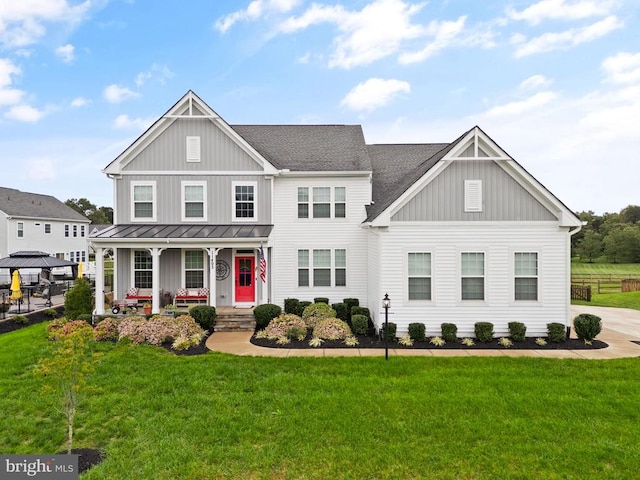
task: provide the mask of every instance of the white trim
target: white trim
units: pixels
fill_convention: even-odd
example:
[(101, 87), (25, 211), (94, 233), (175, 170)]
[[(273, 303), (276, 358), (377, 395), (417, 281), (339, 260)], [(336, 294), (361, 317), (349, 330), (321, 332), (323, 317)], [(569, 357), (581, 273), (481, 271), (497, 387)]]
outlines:
[[(157, 192), (156, 181), (132, 181), (130, 185), (130, 219), (132, 223), (141, 222), (157, 222)], [(135, 217), (135, 205), (134, 194), (136, 186), (152, 186), (152, 217)]]
[(464, 180), (464, 212), (479, 213), (483, 211), (483, 197), (482, 180), (478, 179), (473, 180)]
[[(201, 248), (196, 248), (194, 245), (194, 248), (185, 248), (181, 249), (181, 280), (180, 287), (190, 289), (199, 288), (209, 288), (208, 273), (209, 270), (208, 265), (208, 253), (205, 249)], [(198, 251), (202, 253), (203, 266), (202, 270), (203, 274), (203, 285), (200, 287), (186, 287), (186, 251)], [(189, 269), (195, 271), (197, 269)], [(204, 258), (206, 254), (207, 258)]]
[[(435, 304), (435, 296), (434, 289), (435, 283), (434, 264), (435, 266), (433, 249), (422, 248), (418, 246), (419, 247), (403, 248), (403, 277), (404, 285), (402, 290), (404, 294), (403, 299), (404, 304), (408, 306), (416, 306), (431, 305)], [(430, 268), (430, 273), (428, 277), (431, 279), (430, 294), (430, 299), (426, 300), (422, 299), (409, 299), (409, 254), (429, 254)], [(418, 277), (421, 278), (428, 278), (426, 277)]]
[[(192, 222), (207, 221), (208, 217), (208, 208), (207, 181), (181, 181), (181, 202), (180, 206), (181, 212), (181, 220), (184, 222)], [(187, 186), (201, 186), (203, 189), (203, 197), (202, 201), (203, 205), (203, 217), (186, 217), (186, 195), (185, 191)]]
[(200, 136), (186, 136), (185, 147), (186, 145), (186, 163), (198, 162), (198, 164), (201, 160), (201, 141)]
[[(542, 255), (539, 247), (519, 247), (516, 248), (512, 247), (509, 250), (509, 269), (510, 275), (509, 298), (511, 306), (532, 305), (542, 305), (542, 297), (541, 280), (543, 277), (542, 273), (544, 269), (541, 262)], [(532, 253), (536, 254), (537, 268), (537, 272), (535, 277), (537, 281), (537, 300), (515, 300), (515, 278), (534, 278), (531, 276), (524, 276), (516, 277), (515, 270), (515, 255), (519, 253)]]
[[(238, 253), (238, 250), (248, 250), (251, 248), (241, 249), (233, 248), (231, 256), (232, 258), (231, 272), (232, 284), (231, 288), (232, 292), (232, 305), (235, 307), (250, 307), (258, 304), (258, 290), (257, 285), (260, 280), (258, 272), (259, 266), (259, 247), (252, 249), (254, 253)], [(251, 302), (238, 302), (236, 299), (236, 261), (237, 257), (241, 257), (248, 258), (253, 257), (253, 276), (254, 300)]]
[[(257, 222), (258, 220), (258, 185), (256, 181), (233, 181), (232, 183), (231, 194), (232, 198), (231, 205), (231, 221), (236, 223)], [(253, 186), (253, 217), (236, 217), (236, 187), (241, 186)]]
[[(488, 258), (488, 252), (484, 249), (475, 249), (472, 247), (467, 248), (457, 248), (457, 255), (457, 305), (473, 305), (488, 304), (489, 302), (490, 291), (488, 287), (489, 283), (488, 274), (488, 267), (489, 263)], [(483, 299), (462, 299), (462, 254), (473, 254), (483, 254), (483, 272), (482, 276), (483, 280)], [(464, 278), (481, 278), (477, 275), (465, 275)]]

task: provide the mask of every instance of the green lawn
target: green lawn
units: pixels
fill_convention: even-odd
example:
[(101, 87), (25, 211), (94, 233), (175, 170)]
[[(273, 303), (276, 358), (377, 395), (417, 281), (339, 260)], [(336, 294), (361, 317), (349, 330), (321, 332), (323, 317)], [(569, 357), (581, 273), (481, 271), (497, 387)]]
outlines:
[(611, 307), (635, 309), (640, 311), (640, 292), (629, 292), (625, 293), (617, 293), (593, 294), (591, 298), (591, 302), (573, 300), (571, 304), (582, 305), (587, 305)]
[[(636, 478), (640, 467), (640, 421), (640, 388), (637, 359), (590, 361), (531, 358), (465, 358), (393, 357), (386, 363), (383, 358), (250, 358), (211, 353), (197, 357), (178, 357), (158, 347), (99, 344), (104, 355), (91, 383), (102, 388), (81, 406), (75, 446), (104, 448), (108, 459), (81, 478), (86, 479), (198, 479), (394, 479), (415, 478), (470, 479), (571, 479)], [(31, 374), (33, 365), (47, 349), (43, 325), (38, 325), (0, 336), (0, 451), (4, 453), (41, 454), (61, 451), (64, 443), (64, 420), (51, 406), (51, 397), (40, 395), (40, 379)]]
[(571, 264), (571, 274), (582, 274), (605, 275), (611, 274), (614, 275), (623, 275), (634, 274), (640, 276), (640, 263), (621, 264), (607, 263), (585, 263), (574, 261)]

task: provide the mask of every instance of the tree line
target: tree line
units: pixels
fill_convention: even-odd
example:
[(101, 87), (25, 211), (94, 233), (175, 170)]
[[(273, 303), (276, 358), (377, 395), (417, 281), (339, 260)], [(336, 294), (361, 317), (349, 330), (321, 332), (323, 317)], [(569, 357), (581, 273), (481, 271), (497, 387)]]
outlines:
[(65, 200), (65, 204), (86, 217), (95, 225), (108, 225), (113, 224), (113, 207), (99, 207), (94, 204), (85, 198), (76, 199), (76, 198)]
[(594, 262), (598, 258), (604, 255), (610, 263), (640, 263), (640, 206), (630, 204), (618, 213), (606, 213), (597, 216), (593, 211), (580, 212), (576, 215), (582, 220), (587, 222), (580, 232), (572, 237), (572, 255), (590, 263)]

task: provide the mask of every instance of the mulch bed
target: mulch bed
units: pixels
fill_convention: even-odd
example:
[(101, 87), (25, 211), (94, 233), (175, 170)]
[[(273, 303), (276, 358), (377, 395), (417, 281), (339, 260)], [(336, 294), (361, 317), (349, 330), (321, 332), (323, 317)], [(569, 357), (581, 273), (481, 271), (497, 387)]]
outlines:
[(175, 355), (184, 356), (190, 356), (206, 354), (212, 351), (206, 347), (206, 342), (209, 336), (210, 335), (206, 335), (199, 344), (186, 350), (175, 350), (171, 348), (171, 343), (165, 343), (161, 346)]
[[(12, 309), (12, 315), (6, 314), (6, 320), (0, 320), (0, 334), (10, 332), (39, 323), (52, 320), (50, 316), (45, 314), (43, 309), (34, 312), (20, 313), (19, 315), (25, 316), (29, 321), (25, 324), (16, 323), (11, 319), (14, 315)], [(57, 307), (53, 309), (57, 310), (57, 316), (60, 317), (65, 307)]]
[[(544, 346), (537, 345), (534, 337), (529, 337), (523, 342), (514, 342), (512, 346), (507, 348), (500, 345), (497, 338), (488, 343), (475, 342), (475, 346), (466, 346), (458, 342), (446, 344), (440, 348), (428, 342), (414, 342), (414, 346), (405, 346), (395, 342), (389, 342), (389, 348), (396, 349), (453, 349), (474, 350), (497, 349), (526, 350), (590, 350), (606, 348), (609, 344), (595, 339), (591, 345), (586, 345), (584, 341), (572, 338), (562, 342), (549, 342)], [(325, 340), (320, 347), (309, 347), (310, 334), (302, 341), (293, 340), (287, 345), (278, 345), (275, 340), (251, 338), (251, 343), (257, 346), (270, 348), (293, 349), (336, 348), (356, 348), (365, 349), (372, 348), (385, 349), (385, 342), (374, 336), (358, 336), (358, 345), (354, 347), (345, 345), (342, 340)]]
[[(79, 455), (78, 460), (78, 473), (82, 474), (94, 466), (98, 464), (104, 460), (104, 457), (102, 451), (96, 449), (84, 448), (78, 449), (72, 449), (71, 454)], [(63, 452), (58, 452), (58, 454), (67, 454), (67, 450)]]

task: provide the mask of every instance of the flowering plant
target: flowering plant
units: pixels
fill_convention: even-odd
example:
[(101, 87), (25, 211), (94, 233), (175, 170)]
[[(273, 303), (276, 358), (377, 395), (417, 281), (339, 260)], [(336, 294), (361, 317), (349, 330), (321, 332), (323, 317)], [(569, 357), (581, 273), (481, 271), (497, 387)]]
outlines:
[(334, 340), (345, 339), (352, 334), (351, 330), (347, 323), (337, 318), (325, 318), (327, 319), (320, 320), (313, 329), (313, 336), (323, 339)]

